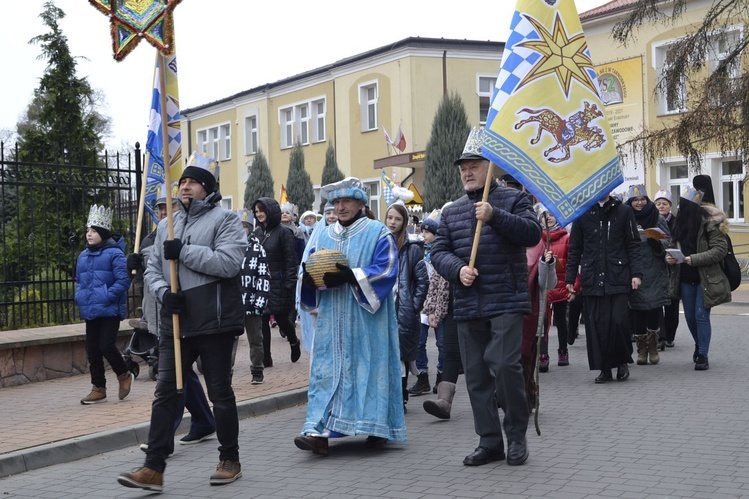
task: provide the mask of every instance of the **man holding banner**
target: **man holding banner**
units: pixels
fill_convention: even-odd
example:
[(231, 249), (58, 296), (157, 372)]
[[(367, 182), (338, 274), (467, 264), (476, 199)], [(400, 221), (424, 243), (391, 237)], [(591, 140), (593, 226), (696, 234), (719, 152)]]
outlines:
[[(504, 428), (508, 442), (507, 461), (509, 465), (521, 465), (529, 456), (525, 437), (530, 413), (526, 397), (521, 358), (521, 346), (523, 315), (531, 312), (528, 288), (528, 273), (525, 248), (537, 245), (541, 236), (541, 228), (528, 197), (525, 193), (490, 182), (486, 202), (482, 201), (491, 162), (482, 155), (481, 142), (482, 129), (473, 128), (461, 157), (456, 162), (466, 194), (444, 209), (431, 257), (435, 270), (454, 287), (454, 318), (457, 323), (461, 355), (479, 446), (462, 461), (470, 467), (505, 459), (504, 443), (497, 404), (504, 410)], [(477, 221), (483, 221), (475, 265), (469, 264)]]

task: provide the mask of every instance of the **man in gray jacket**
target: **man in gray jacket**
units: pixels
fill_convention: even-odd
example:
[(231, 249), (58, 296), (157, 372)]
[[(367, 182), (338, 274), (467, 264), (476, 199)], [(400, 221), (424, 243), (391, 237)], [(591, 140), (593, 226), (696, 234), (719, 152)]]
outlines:
[[(235, 337), (243, 333), (244, 319), (239, 272), (246, 245), (245, 235), (238, 217), (218, 205), (221, 196), (217, 189), (217, 167), (215, 161), (203, 155), (193, 153), (179, 181), (179, 198), (184, 210), (174, 215), (174, 240), (167, 240), (168, 227), (160, 227), (145, 274), (145, 282), (150, 292), (162, 303), (159, 354), (159, 373), (152, 410), (147, 454), (144, 466), (119, 476), (118, 482), (124, 486), (158, 492), (162, 491), (165, 460), (174, 447), (172, 426), (177, 405), (174, 345), (172, 316), (179, 314), (182, 368), (185, 372), (200, 356), (209, 398), (213, 404), (220, 457), (216, 471), (210, 478), (211, 486), (230, 483), (242, 476), (238, 450), (238, 417), (235, 397), (231, 384), (231, 360)], [(170, 260), (176, 260), (180, 291), (171, 292)], [(165, 219), (159, 225), (167, 225)]]

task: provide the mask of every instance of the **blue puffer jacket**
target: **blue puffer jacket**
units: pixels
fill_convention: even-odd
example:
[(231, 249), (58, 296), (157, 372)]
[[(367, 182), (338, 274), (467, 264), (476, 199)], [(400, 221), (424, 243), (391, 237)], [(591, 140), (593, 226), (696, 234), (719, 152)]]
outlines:
[(80, 309), (81, 318), (85, 320), (92, 320), (97, 318), (118, 316), (120, 320), (126, 319), (126, 299), (130, 281), (127, 270), (124, 239), (121, 235), (116, 234), (94, 249), (86, 248), (79, 256), (76, 268), (76, 284), (75, 303)]
[(459, 276), (460, 269), (469, 263), (476, 223), (474, 203), (481, 201), (483, 189), (467, 193), (444, 210), (431, 255), (432, 264), (439, 274), (449, 281), (454, 292), (454, 320), (461, 321), (490, 318), (507, 313), (530, 313), (531, 309), (528, 288), (528, 271), (526, 257), (526, 247), (535, 246), (541, 238), (541, 227), (535, 215), (528, 194), (493, 183), (487, 200), (493, 207), (492, 220), (483, 224), (475, 267), (480, 274), (469, 288), (461, 283)]

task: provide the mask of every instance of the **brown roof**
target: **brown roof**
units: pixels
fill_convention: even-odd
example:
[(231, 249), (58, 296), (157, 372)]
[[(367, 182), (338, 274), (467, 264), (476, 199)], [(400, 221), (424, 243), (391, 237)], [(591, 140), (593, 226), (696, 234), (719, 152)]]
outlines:
[(584, 12), (579, 14), (581, 21), (583, 21), (611, 14), (617, 12), (629, 10), (630, 6), (636, 3), (639, 0), (612, 0), (603, 5)]

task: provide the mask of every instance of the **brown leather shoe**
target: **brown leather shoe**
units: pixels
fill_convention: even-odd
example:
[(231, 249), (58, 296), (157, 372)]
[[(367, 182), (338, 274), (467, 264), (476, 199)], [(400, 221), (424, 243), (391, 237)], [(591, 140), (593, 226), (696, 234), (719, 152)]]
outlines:
[(328, 455), (328, 438), (321, 437), (301, 436), (297, 436), (294, 440), (295, 445), (302, 450), (311, 450), (315, 454), (326, 456)]
[(126, 371), (128, 372), (123, 373), (117, 377), (119, 384), (119, 390), (118, 394), (119, 400), (124, 400), (130, 393), (134, 376), (130, 371)]
[(131, 473), (123, 473), (117, 479), (120, 484), (126, 487), (133, 488), (137, 488), (149, 491), (159, 492), (163, 492), (163, 473), (154, 470), (146, 467), (135, 468)]
[(371, 449), (378, 449), (383, 448), (387, 444), (388, 440), (382, 437), (372, 436), (368, 436), (364, 444), (366, 448)]
[(90, 393), (79, 402), (84, 405), (89, 405), (104, 402), (106, 402), (106, 387), (100, 387), (92, 386)]
[(228, 460), (224, 460), (217, 465), (216, 472), (210, 476), (210, 485), (224, 485), (235, 481), (242, 476), (241, 465), (239, 462), (235, 462)]

